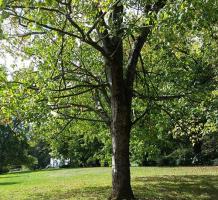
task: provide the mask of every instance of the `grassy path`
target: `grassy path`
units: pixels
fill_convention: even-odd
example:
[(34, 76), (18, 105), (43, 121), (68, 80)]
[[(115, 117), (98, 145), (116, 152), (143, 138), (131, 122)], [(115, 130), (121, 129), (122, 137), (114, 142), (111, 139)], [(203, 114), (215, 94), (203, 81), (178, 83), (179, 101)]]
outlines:
[[(19, 173), (0, 175), (0, 200), (105, 200), (110, 192), (111, 181), (110, 168), (82, 168), (78, 169), (71, 169), (49, 170), (33, 172), (29, 172)], [(137, 197), (144, 200), (218, 200), (218, 167), (180, 167), (176, 168), (142, 167), (141, 168), (135, 167), (131, 169), (132, 177), (132, 183), (134, 191)]]

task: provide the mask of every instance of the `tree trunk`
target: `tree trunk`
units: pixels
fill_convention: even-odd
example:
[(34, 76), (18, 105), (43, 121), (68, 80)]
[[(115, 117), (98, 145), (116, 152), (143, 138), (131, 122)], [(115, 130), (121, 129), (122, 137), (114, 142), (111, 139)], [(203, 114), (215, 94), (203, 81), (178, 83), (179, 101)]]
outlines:
[(195, 155), (196, 156), (200, 155), (202, 150), (201, 151), (202, 145), (202, 141), (198, 140), (198, 142), (197, 140), (193, 147), (193, 151)]
[(112, 146), (113, 150), (112, 161), (112, 192), (111, 199), (116, 200), (122, 200), (124, 199), (129, 200), (134, 199), (134, 196), (131, 188), (130, 179), (130, 169), (129, 152), (130, 130), (130, 125), (126, 123), (125, 119), (125, 115), (122, 119), (122, 113), (120, 116), (120, 120), (114, 121), (112, 124), (111, 133), (112, 131)]
[(123, 6), (117, 5), (114, 9), (113, 13), (112, 18), (116, 32), (115, 36), (109, 38), (106, 30), (103, 42), (105, 50), (110, 57), (105, 57), (105, 63), (107, 74), (108, 82), (110, 86), (111, 99), (112, 120), (110, 130), (111, 128), (112, 146), (113, 151), (112, 160), (112, 193), (110, 199), (113, 200), (130, 200), (135, 199), (131, 188), (130, 179), (130, 169), (129, 152), (129, 148), (131, 125), (131, 109), (132, 91), (130, 87), (128, 86), (125, 73), (124, 74), (123, 49), (123, 42), (121, 37), (122, 33), (121, 27), (122, 21)]
[(0, 166), (0, 174), (4, 173), (3, 172), (3, 168), (4, 167)]
[(116, 200), (124, 200), (122, 199), (130, 200), (135, 199), (131, 188), (130, 179), (130, 169), (129, 152), (129, 148), (131, 125), (131, 98), (127, 91), (125, 83), (122, 76), (123, 76), (122, 67), (112, 66), (112, 81), (111, 94), (112, 94), (111, 98), (112, 118), (111, 128), (112, 144), (113, 153), (112, 158), (112, 192), (111, 199)]

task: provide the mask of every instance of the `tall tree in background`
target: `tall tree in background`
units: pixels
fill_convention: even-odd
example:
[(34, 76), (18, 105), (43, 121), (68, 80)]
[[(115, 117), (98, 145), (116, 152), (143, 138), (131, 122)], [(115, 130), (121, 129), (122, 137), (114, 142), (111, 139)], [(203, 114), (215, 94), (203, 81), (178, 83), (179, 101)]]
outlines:
[(19, 133), (15, 133), (8, 125), (4, 125), (0, 124), (0, 173), (4, 172), (9, 170), (6, 169), (10, 166), (17, 165), (27, 164), (29, 163), (31, 158), (27, 156), (28, 145), (27, 140), (23, 135)]
[[(158, 34), (158, 30), (164, 29), (170, 35), (169, 30), (176, 31), (177, 29), (175, 21), (184, 23), (188, 20), (191, 25), (199, 22), (191, 18), (203, 14), (194, 11), (193, 6), (199, 9), (201, 5), (196, 1), (184, 1), (148, 0), (135, 1), (131, 0), (125, 1), (119, 0), (115, 1), (111, 0), (100, 1), (54, 0), (35, 1), (29, 0), (20, 1), (0, 0), (2, 18), (7, 18), (11, 20), (14, 31), (22, 39), (28, 37), (27, 40), (10, 40), (16, 42), (12, 45), (18, 45), (17, 41), (23, 42), (25, 52), (34, 57), (33, 68), (25, 83), (16, 82), (17, 84), (28, 85), (27, 89), (32, 89), (42, 99), (36, 99), (40, 102), (45, 102), (53, 110), (53, 114), (67, 121), (66, 126), (74, 120), (81, 120), (93, 122), (104, 122), (109, 127), (112, 140), (112, 192), (111, 199), (135, 199), (130, 184), (130, 171), (129, 152), (130, 134), (132, 126), (148, 113), (152, 102), (182, 98), (186, 96), (189, 88), (183, 88), (177, 93), (171, 89), (170, 85), (159, 93), (154, 90), (154, 84), (146, 82), (150, 72), (145, 69), (146, 63), (142, 55), (148, 53), (151, 49), (142, 47), (148, 42), (148, 38), (156, 34), (156, 39), (164, 37), (162, 41), (155, 41), (165, 43), (165, 35)], [(174, 56), (180, 54), (181, 49), (174, 45), (174, 49), (167, 52)], [(135, 112), (134, 105), (143, 104), (139, 112)], [(196, 39), (190, 32), (184, 37)], [(207, 7), (213, 5), (214, 1), (207, 1)], [(156, 49), (162, 49), (161, 45), (156, 44)], [(144, 83), (138, 86), (138, 80)], [(171, 27), (172, 20), (175, 26)], [(42, 90), (46, 88), (47, 94)], [(19, 76), (19, 71), (14, 80)], [(162, 83), (162, 78), (158, 80)], [(188, 46), (188, 55), (190, 50)]]

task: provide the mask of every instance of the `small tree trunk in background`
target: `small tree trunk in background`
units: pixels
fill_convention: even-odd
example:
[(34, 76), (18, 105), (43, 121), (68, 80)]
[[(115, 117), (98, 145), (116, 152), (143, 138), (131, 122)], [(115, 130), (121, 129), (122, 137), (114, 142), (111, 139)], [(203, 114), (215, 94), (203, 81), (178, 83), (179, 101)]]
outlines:
[(201, 155), (202, 151), (202, 143), (203, 145), (202, 141), (198, 140), (198, 142), (197, 140), (193, 147), (194, 156), (195, 160), (194, 164), (198, 165), (201, 164), (202, 164), (202, 159)]
[(201, 153), (202, 143), (203, 142), (199, 140), (197, 141), (196, 142), (193, 147), (193, 151), (196, 156), (200, 155)]

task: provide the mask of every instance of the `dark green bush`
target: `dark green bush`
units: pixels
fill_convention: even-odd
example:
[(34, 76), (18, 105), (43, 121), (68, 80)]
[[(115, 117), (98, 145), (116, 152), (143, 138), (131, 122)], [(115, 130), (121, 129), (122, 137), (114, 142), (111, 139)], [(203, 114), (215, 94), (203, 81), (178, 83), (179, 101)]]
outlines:
[(213, 166), (218, 166), (218, 158), (217, 158), (213, 160), (212, 163)]
[(181, 166), (190, 165), (192, 164), (192, 160), (193, 156), (192, 149), (184, 148), (186, 149), (177, 149), (168, 155), (164, 156), (156, 160), (158, 166)]

